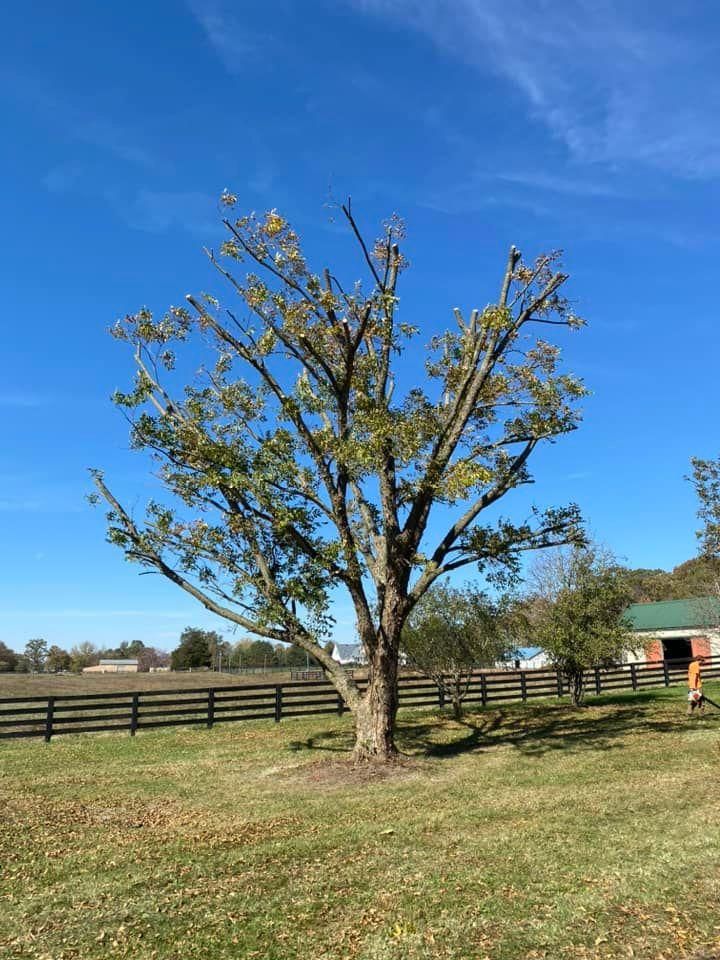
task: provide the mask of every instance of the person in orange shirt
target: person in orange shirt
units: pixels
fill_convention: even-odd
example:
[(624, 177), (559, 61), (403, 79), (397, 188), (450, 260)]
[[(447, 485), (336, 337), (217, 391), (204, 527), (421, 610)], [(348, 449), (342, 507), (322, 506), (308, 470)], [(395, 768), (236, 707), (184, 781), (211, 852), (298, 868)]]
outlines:
[(704, 699), (702, 691), (702, 685), (701, 668), (705, 659), (701, 656), (695, 656), (690, 662), (688, 670), (688, 685), (689, 689), (688, 698), (688, 715), (692, 715), (696, 708), (701, 715), (704, 710)]

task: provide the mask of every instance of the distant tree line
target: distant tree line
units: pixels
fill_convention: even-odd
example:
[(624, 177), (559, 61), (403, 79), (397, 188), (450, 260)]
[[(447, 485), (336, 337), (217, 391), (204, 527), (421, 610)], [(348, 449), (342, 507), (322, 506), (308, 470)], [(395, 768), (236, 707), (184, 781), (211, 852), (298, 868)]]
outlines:
[(231, 644), (215, 631), (187, 627), (180, 636), (178, 645), (171, 654), (145, 644), (141, 641), (124, 642), (116, 647), (101, 647), (88, 641), (83, 641), (66, 650), (56, 645), (49, 645), (42, 637), (28, 640), (22, 653), (17, 653), (0, 640), (0, 672), (36, 673), (81, 672), (86, 667), (98, 665), (101, 659), (138, 659), (138, 670), (145, 673), (152, 668), (169, 666), (176, 670), (199, 669), (274, 668), (319, 667), (318, 662), (299, 647), (272, 643), (268, 641), (243, 639)]
[(36, 673), (81, 672), (85, 667), (97, 665), (101, 659), (138, 659), (138, 670), (147, 672), (151, 667), (168, 666), (170, 657), (166, 652), (150, 646), (146, 646), (142, 641), (123, 642), (118, 647), (100, 647), (88, 641), (83, 641), (66, 650), (57, 645), (49, 645), (43, 638), (34, 638), (26, 642), (23, 653), (16, 653), (0, 640), (0, 672)]
[(290, 668), (307, 666), (319, 668), (318, 662), (297, 646), (277, 644), (264, 640), (244, 638), (232, 644), (216, 632), (188, 627), (181, 634), (179, 646), (170, 654), (170, 666), (176, 670), (199, 669), (228, 669), (261, 668), (268, 669), (281, 667)]

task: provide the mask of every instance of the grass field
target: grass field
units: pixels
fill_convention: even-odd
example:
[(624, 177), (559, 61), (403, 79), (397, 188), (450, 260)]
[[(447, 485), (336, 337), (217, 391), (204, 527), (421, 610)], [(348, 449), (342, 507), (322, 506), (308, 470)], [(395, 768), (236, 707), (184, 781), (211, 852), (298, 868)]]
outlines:
[(386, 777), (345, 763), (352, 736), (349, 718), (322, 718), (143, 733), (134, 738), (116, 735), (66, 737), (52, 743), (16, 742), (0, 745), (0, 955), (8, 960), (125, 957), (165, 960), (260, 958), (271, 960), (376, 960), (592, 958), (710, 958), (720, 956), (720, 822), (717, 815), (720, 714), (685, 720), (682, 688), (602, 699), (580, 713), (554, 701), (478, 712), (461, 724), (430, 714), (401, 714), (400, 741), (408, 758)]
[(201, 671), (173, 673), (77, 674), (28, 674), (0, 673), (0, 697), (40, 696), (149, 690), (181, 689), (220, 686), (273, 683), (287, 683), (290, 679), (290, 670), (269, 673), (235, 674)]

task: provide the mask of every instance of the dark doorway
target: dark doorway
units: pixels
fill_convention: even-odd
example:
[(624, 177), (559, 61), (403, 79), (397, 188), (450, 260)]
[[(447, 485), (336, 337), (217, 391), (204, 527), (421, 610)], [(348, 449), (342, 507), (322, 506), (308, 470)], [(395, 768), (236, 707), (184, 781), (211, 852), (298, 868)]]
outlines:
[(689, 660), (692, 656), (692, 646), (690, 638), (680, 637), (671, 637), (662, 640), (664, 660)]

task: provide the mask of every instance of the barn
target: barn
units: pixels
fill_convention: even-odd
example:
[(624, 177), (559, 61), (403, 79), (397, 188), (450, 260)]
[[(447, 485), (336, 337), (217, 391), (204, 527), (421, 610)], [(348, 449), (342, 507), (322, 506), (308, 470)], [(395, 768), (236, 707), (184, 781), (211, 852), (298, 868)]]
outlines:
[(661, 662), (665, 660), (687, 660), (693, 656), (720, 657), (720, 598), (707, 597), (631, 604), (626, 614), (633, 633), (638, 638), (638, 647), (628, 658), (628, 662)]
[(82, 673), (133, 673), (138, 672), (139, 664), (137, 659), (101, 659), (98, 665), (84, 668)]

